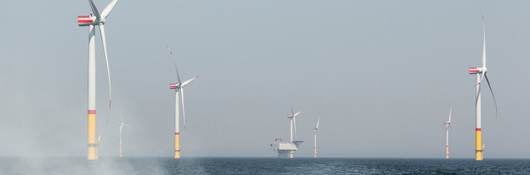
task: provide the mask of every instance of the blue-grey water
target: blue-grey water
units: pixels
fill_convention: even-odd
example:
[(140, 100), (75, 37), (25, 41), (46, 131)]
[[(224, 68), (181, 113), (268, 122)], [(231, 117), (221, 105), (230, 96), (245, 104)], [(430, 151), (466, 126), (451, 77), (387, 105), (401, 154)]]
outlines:
[(132, 175), (157, 174), (166, 175), (183, 174), (187, 175), (196, 174), (200, 175), (217, 174), (298, 174), (302, 175), (313, 174), (463, 174), (467, 175), (480, 174), (530, 174), (530, 160), (518, 160), (500, 159), (477, 162), (473, 160), (465, 159), (444, 160), (440, 159), (357, 159), (335, 158), (321, 158), (317, 159), (305, 158), (289, 160), (285, 159), (263, 158), (191, 158), (179, 160), (174, 160), (167, 158), (138, 158), (116, 159), (103, 159), (92, 162), (87, 161), (81, 158), (38, 158), (34, 159), (24, 158), (0, 158), (0, 174), (26, 174), (37, 175), (41, 174), (68, 175), (118, 175), (123, 174)]

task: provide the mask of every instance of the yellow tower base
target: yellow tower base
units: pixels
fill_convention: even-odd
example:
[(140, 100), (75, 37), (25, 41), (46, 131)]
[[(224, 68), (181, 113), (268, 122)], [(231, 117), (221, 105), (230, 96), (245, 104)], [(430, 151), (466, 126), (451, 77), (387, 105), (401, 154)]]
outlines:
[(475, 135), (476, 140), (475, 141), (476, 145), (475, 143), (475, 160), (480, 161), (484, 159), (483, 154), (483, 150), (482, 135), (481, 128), (476, 128)]
[(175, 133), (175, 142), (174, 155), (174, 159), (180, 159), (181, 155), (180, 148), (180, 133)]
[(88, 119), (88, 157), (87, 155), (88, 160), (96, 160), (98, 159), (97, 150), (96, 129), (96, 117), (95, 110), (89, 110)]

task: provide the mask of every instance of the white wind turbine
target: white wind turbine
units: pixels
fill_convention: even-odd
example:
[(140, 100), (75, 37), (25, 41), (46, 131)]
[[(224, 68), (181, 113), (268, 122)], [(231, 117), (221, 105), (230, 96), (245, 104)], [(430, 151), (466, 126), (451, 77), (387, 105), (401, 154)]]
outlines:
[(452, 107), (450, 107), (450, 111), (449, 115), (448, 120), (444, 122), (444, 124), (446, 132), (445, 135), (446, 133), (445, 142), (445, 158), (448, 159), (449, 159), (449, 129), (451, 126), (452, 111)]
[(123, 157), (122, 141), (123, 129), (126, 125), (129, 125), (123, 121), (123, 118), (120, 122), (119, 133), (119, 157)]
[(88, 56), (89, 60), (88, 67), (88, 160), (94, 160), (98, 159), (97, 150), (98, 141), (96, 139), (96, 59), (95, 42), (96, 26), (100, 27), (99, 28), (103, 47), (107, 70), (109, 101), (109, 108), (111, 108), (112, 101), (111, 90), (111, 82), (110, 67), (108, 59), (106, 40), (104, 25), (106, 24), (108, 16), (118, 1), (119, 0), (113, 0), (105, 7), (101, 13), (100, 13), (93, 0), (89, 0), (89, 3), (92, 10), (92, 14), (85, 16), (77, 16), (78, 26), (89, 26), (89, 39)]
[(291, 111), (292, 112), (288, 113), (288, 118), (290, 122), (290, 142), (291, 146), (294, 146), (294, 150), (289, 150), (288, 153), (288, 157), (290, 158), (294, 158), (294, 152), (299, 149), (298, 148), (301, 143), (304, 141), (296, 140), (296, 118), (298, 118), (300, 116), (301, 112), (294, 112), (294, 111), (291, 107)]
[(488, 70), (486, 66), (486, 37), (484, 17), (482, 17), (483, 38), (482, 51), (482, 66), (472, 67), (468, 69), (469, 74), (476, 74), (475, 95), (475, 122), (476, 120), (475, 127), (475, 160), (483, 160), (484, 157), (483, 154), (484, 145), (482, 141), (482, 130), (481, 121), (482, 117), (481, 112), (482, 114), (481, 103), (481, 84), (483, 80), (485, 80), (492, 95), (495, 106), (496, 114), (497, 112), (497, 105), (495, 97), (489, 80), (487, 74)]
[(291, 143), (295, 143), (296, 139), (296, 118), (301, 114), (300, 110), (299, 112), (294, 112), (294, 111), (291, 107), (291, 111), (288, 115), (288, 117), (290, 121), (290, 141)]
[[(184, 126), (186, 124), (186, 120), (184, 106), (184, 87), (185, 87), (193, 82), (197, 77), (197, 76), (194, 77), (187, 80), (183, 82), (181, 81), (181, 77), (179, 73), (178, 68), (174, 62), (173, 63), (177, 78), (177, 82), (173, 83), (170, 83), (169, 88), (173, 90), (175, 90), (175, 131), (174, 133), (175, 137), (174, 150), (174, 159), (180, 159), (181, 155), (180, 144), (180, 127), (181, 113)], [(168, 47), (170, 58), (173, 53), (172, 52)], [(180, 105), (182, 105), (182, 114), (180, 111)]]
[(319, 128), (319, 125), (320, 119), (319, 117), (316, 123), (314, 130), (313, 128), (314, 142), (313, 153), (313, 157), (316, 158), (318, 157), (318, 153), (317, 140), (317, 136)]

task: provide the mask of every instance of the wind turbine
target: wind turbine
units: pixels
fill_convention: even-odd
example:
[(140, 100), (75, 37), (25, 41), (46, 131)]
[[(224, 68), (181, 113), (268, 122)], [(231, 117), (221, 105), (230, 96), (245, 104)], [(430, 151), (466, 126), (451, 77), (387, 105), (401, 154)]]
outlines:
[(291, 107), (291, 111), (292, 112), (288, 113), (288, 117), (290, 122), (290, 142), (294, 143), (296, 140), (296, 118), (302, 113), (300, 112), (294, 112), (294, 111)]
[(319, 128), (319, 123), (320, 119), (319, 117), (316, 123), (314, 130), (313, 128), (314, 142), (313, 153), (313, 157), (316, 158), (318, 157), (318, 153), (317, 140), (317, 136)]
[(98, 158), (97, 150), (98, 142), (96, 138), (96, 57), (95, 44), (96, 26), (100, 27), (99, 28), (103, 47), (107, 70), (109, 103), (108, 104), (110, 109), (112, 104), (111, 87), (111, 82), (110, 67), (108, 59), (106, 42), (106, 38), (104, 26), (110, 13), (118, 1), (119, 0), (113, 0), (105, 7), (101, 13), (100, 13), (93, 0), (89, 0), (89, 3), (92, 10), (92, 14), (85, 16), (77, 16), (78, 26), (88, 26), (89, 28), (88, 59), (89, 57), (88, 70), (88, 154), (87, 156), (88, 160), (97, 160)]
[(476, 74), (475, 95), (475, 129), (475, 160), (483, 160), (484, 158), (483, 153), (484, 145), (482, 141), (482, 128), (481, 123), (482, 117), (481, 112), (481, 82), (485, 79), (491, 94), (492, 94), (494, 105), (495, 103), (496, 114), (497, 112), (497, 105), (495, 97), (489, 80), (487, 75), (486, 56), (486, 37), (484, 17), (482, 17), (483, 38), (482, 51), (482, 66), (472, 67), (468, 68), (468, 74)]
[(121, 115), (121, 117), (119, 129), (119, 156), (120, 158), (123, 157), (122, 141), (123, 129), (127, 124), (128, 126), (128, 124), (124, 122), (123, 117), (123, 115)]
[(444, 122), (445, 130), (446, 130), (445, 145), (445, 158), (448, 159), (449, 159), (449, 129), (451, 126), (452, 111), (452, 107), (450, 107), (450, 111), (448, 120)]
[[(169, 88), (173, 90), (175, 90), (175, 129), (174, 136), (175, 134), (174, 153), (174, 159), (180, 159), (181, 155), (180, 144), (180, 127), (181, 113), (184, 126), (186, 124), (186, 120), (184, 108), (184, 87), (192, 83), (197, 77), (197, 76), (194, 77), (187, 80), (183, 82), (181, 81), (181, 77), (179, 73), (178, 69), (175, 63), (173, 61), (173, 65), (176, 73), (177, 78), (177, 82), (174, 83), (170, 83)], [(168, 48), (169, 52), (169, 56), (171, 56), (172, 55), (172, 51)], [(180, 111), (180, 105), (182, 105), (182, 114)]]
[(299, 115), (300, 117), (301, 112), (294, 112), (294, 111), (291, 107), (291, 111), (292, 112), (288, 113), (288, 118), (290, 122), (290, 144), (295, 147), (295, 149), (288, 152), (288, 157), (290, 158), (294, 158), (294, 153), (298, 148), (301, 143), (303, 143), (303, 141), (296, 140), (296, 117), (297, 119)]

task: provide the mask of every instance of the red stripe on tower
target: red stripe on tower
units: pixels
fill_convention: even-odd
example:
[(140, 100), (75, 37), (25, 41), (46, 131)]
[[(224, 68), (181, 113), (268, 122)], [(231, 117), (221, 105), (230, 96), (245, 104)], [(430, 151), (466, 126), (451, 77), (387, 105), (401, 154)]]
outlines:
[(481, 128), (476, 128), (475, 131), (481, 131)]
[(94, 109), (89, 109), (88, 112), (88, 114), (96, 114), (96, 110)]

